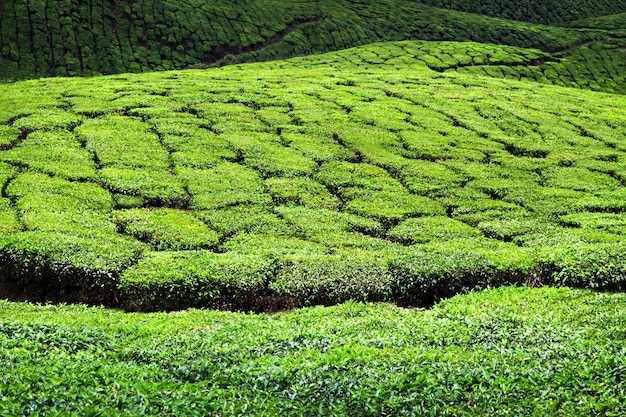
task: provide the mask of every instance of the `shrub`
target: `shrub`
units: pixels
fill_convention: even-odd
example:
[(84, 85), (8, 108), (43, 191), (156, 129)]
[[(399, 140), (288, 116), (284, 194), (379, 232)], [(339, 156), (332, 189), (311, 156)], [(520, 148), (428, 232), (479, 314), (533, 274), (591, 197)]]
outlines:
[(275, 201), (280, 204), (292, 204), (309, 207), (314, 207), (332, 209), (337, 209), (341, 203), (339, 199), (333, 195), (321, 184), (309, 178), (291, 178), (273, 177), (265, 180), (265, 185)]
[(339, 303), (347, 300), (370, 301), (378, 301), (390, 299), (390, 283), (392, 279), (387, 268), (386, 260), (371, 256), (366, 252), (360, 256), (355, 253), (347, 253), (343, 255), (296, 255), (281, 257), (275, 282), (271, 282), (270, 289), (276, 295), (294, 297), (298, 306), (321, 304), (327, 305)]
[(222, 250), (239, 253), (271, 256), (275, 256), (285, 254), (306, 254), (310, 253), (317, 254), (321, 254), (328, 253), (328, 248), (318, 243), (287, 236), (270, 235), (266, 235), (250, 233), (238, 233), (226, 240), (221, 247)]
[(229, 236), (239, 232), (247, 232), (255, 234), (274, 235), (280, 235), (289, 236), (297, 233), (295, 228), (279, 217), (275, 214), (268, 212), (266, 207), (254, 205), (242, 205), (238, 206), (213, 210), (203, 210), (195, 211), (194, 215), (222, 234)]
[(224, 163), (213, 168), (206, 170), (197, 170), (186, 168), (179, 168), (179, 176), (187, 185), (192, 198), (190, 204), (195, 209), (215, 209), (240, 204), (267, 204), (271, 203), (271, 197), (266, 193), (258, 173), (252, 169), (233, 163)]
[(96, 176), (95, 165), (92, 154), (82, 148), (79, 142), (73, 135), (62, 132), (50, 132), (38, 131), (29, 134), (27, 138), (17, 146), (0, 154), (0, 160), (27, 166), (32, 170), (39, 171), (73, 180), (94, 180)]
[(0, 198), (0, 234), (10, 234), (21, 230), (21, 225), (17, 218), (17, 214), (9, 199), (4, 198)]
[(16, 205), (21, 216), (21, 220), (27, 230), (54, 231), (69, 233), (79, 235), (90, 235), (94, 233), (114, 234), (116, 230), (115, 224), (111, 220), (109, 212), (81, 207), (81, 201), (75, 198), (66, 196), (33, 194), (20, 198)]
[(85, 182), (73, 182), (57, 177), (51, 177), (44, 174), (27, 172), (20, 174), (12, 181), (9, 184), (6, 191), (8, 196), (12, 198), (20, 198), (28, 196), (32, 197), (36, 196), (43, 201), (50, 196), (63, 196), (73, 199), (81, 209), (90, 209), (102, 211), (110, 210), (113, 206), (113, 200), (111, 194), (97, 184)]
[(497, 218), (480, 222), (477, 227), (488, 237), (506, 241), (510, 241), (517, 236), (535, 232), (548, 233), (552, 230), (559, 227), (548, 219), (544, 219), (537, 216), (533, 216), (515, 215), (519, 213), (512, 212), (504, 215)]
[(15, 176), (16, 172), (16, 170), (11, 166), (5, 163), (1, 162), (0, 163), (0, 187), (5, 187), (5, 186), (8, 182), (10, 180)]
[(387, 235), (391, 239), (404, 244), (426, 243), (432, 240), (448, 240), (462, 238), (466, 238), (478, 236), (482, 236), (481, 231), (456, 220), (441, 216), (425, 216), (427, 217), (413, 218), (405, 220), (390, 230)]
[(144, 245), (136, 241), (113, 235), (93, 233), (89, 236), (78, 236), (56, 232), (21, 232), (9, 235), (0, 235), (0, 276), (2, 280), (17, 284), (33, 299), (50, 299), (57, 296), (66, 301), (113, 304), (117, 302), (116, 294), (117, 278), (121, 272), (136, 262), (144, 250)]
[(581, 191), (595, 192), (605, 190), (616, 189), (622, 186), (621, 182), (616, 179), (609, 176), (609, 175), (598, 172), (593, 172), (583, 168), (565, 167), (555, 167), (544, 172), (545, 182), (546, 186), (571, 189)]
[(253, 307), (255, 298), (266, 295), (266, 287), (273, 274), (274, 263), (263, 257), (230, 253), (218, 254), (207, 251), (188, 251), (168, 252), (149, 252), (146, 257), (136, 265), (124, 272), (120, 278), (120, 294), (124, 307), (130, 310), (152, 311), (163, 310), (173, 310), (197, 306), (246, 310)]
[(90, 119), (77, 128), (76, 131), (81, 139), (85, 141), (87, 149), (94, 153), (102, 166), (106, 167), (160, 170), (166, 170), (170, 167), (169, 154), (162, 146), (157, 135), (149, 131), (150, 126), (143, 122), (134, 118), (119, 116), (107, 116), (101, 119)]
[(307, 236), (337, 232), (342, 232), (357, 231), (373, 235), (380, 235), (383, 231), (382, 225), (378, 221), (368, 218), (349, 213), (344, 213), (322, 208), (315, 208), (291, 206), (283, 206), (275, 208), (276, 212), (287, 221), (297, 227), (300, 232)]
[(378, 192), (360, 192), (358, 196), (347, 203), (344, 207), (346, 211), (363, 216), (373, 218), (381, 221), (387, 224), (392, 224), (397, 222), (406, 216), (425, 215), (441, 215), (445, 214), (445, 209), (437, 202), (426, 197), (409, 194), (408, 192), (397, 192), (382, 191)]
[(149, 243), (156, 250), (210, 249), (215, 247), (219, 240), (219, 235), (208, 227), (201, 221), (186, 211), (171, 209), (139, 209), (120, 210), (113, 213), (113, 217), (121, 231), (139, 240)]
[(3, 150), (11, 148), (17, 142), (20, 135), (20, 130), (12, 126), (0, 125), (0, 150)]
[(266, 176), (275, 175), (289, 176), (310, 175), (317, 166), (314, 161), (304, 156), (296, 150), (289, 147), (283, 146), (277, 142), (278, 136), (262, 133), (241, 132), (240, 133), (228, 135), (227, 138), (234, 148), (240, 150), (242, 154), (244, 164), (258, 170)]
[(373, 165), (362, 163), (353, 163), (341, 161), (332, 161), (322, 165), (316, 175), (315, 179), (328, 187), (333, 192), (338, 192), (340, 196), (348, 198), (354, 189), (380, 191), (384, 190), (389, 191), (405, 191), (400, 183), (389, 175), (387, 171), (382, 168)]
[(178, 207), (186, 207), (189, 202), (189, 196), (185, 190), (182, 183), (179, 178), (168, 172), (143, 169), (117, 168), (104, 168), (100, 171), (104, 186), (113, 192), (132, 196), (141, 197), (150, 205), (155, 206)]
[(477, 253), (458, 250), (421, 250), (417, 249), (413, 252), (399, 257), (390, 261), (389, 270), (393, 277), (393, 299), (397, 300), (400, 304), (428, 306), (442, 299), (477, 288), (484, 288), (494, 283), (495, 275), (493, 265), (487, 257)]
[(48, 108), (40, 108), (29, 115), (18, 119), (13, 124), (13, 126), (21, 130), (31, 131), (38, 130), (53, 130), (57, 129), (70, 130), (79, 125), (82, 120), (82, 117), (70, 112), (58, 109)]
[(606, 244), (598, 243), (594, 244), (580, 243), (576, 244), (538, 248), (535, 256), (547, 283), (558, 285), (600, 289), (626, 290), (626, 245), (622, 242)]

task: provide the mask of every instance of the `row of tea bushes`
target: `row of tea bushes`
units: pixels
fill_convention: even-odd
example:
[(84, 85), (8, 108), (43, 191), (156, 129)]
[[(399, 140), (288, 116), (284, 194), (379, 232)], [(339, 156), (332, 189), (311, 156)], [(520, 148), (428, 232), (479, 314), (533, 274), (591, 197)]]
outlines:
[(129, 314), (118, 310), (78, 305), (41, 305), (0, 301), (0, 374), (5, 382), (0, 387), (0, 399), (4, 415), (120, 415), (131, 417), (151, 415), (222, 416), (314, 415), (339, 417), (392, 415), (449, 416), (573, 415), (585, 417), (626, 415), (624, 332), (626, 294), (561, 288), (502, 287), (455, 297), (426, 310), (401, 308), (390, 304), (347, 302), (337, 306), (304, 308), (277, 314), (248, 314), (199, 309), (171, 313)]
[(556, 24), (600, 16), (599, 20), (603, 20), (605, 15), (609, 15), (626, 12), (626, 3), (620, 1), (598, 0), (584, 2), (571, 0), (560, 1), (548, 0), (522, 0), (484, 1), (479, 3), (469, 0), (419, 0), (423, 3), (442, 8), (458, 10), (466, 12), (482, 14), (489, 16), (524, 21), (529, 21), (547, 24)]
[(579, 244), (527, 249), (508, 244), (476, 249), (472, 240), (466, 239), (430, 245), (417, 245), (409, 249), (373, 251), (355, 249), (345, 250), (335, 254), (311, 253), (309, 248), (290, 254), (267, 256), (230, 252), (221, 254), (205, 251), (167, 251), (150, 253), (120, 276), (120, 297), (125, 309), (146, 311), (179, 309), (194, 306), (249, 310), (279, 308), (286, 298), (295, 306), (322, 304), (331, 305), (349, 300), (368, 301), (390, 301), (405, 305), (429, 306), (442, 299), (473, 290), (512, 284), (545, 285), (563, 285), (588, 288), (622, 290), (626, 287), (626, 258), (624, 245), (604, 244)]

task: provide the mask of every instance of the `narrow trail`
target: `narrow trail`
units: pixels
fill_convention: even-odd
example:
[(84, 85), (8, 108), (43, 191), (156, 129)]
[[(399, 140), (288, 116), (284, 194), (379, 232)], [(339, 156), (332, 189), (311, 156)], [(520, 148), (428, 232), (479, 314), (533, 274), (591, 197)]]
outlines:
[(263, 42), (246, 47), (241, 46), (235, 47), (225, 46), (221, 45), (215, 48), (204, 56), (202, 63), (206, 65), (213, 65), (218, 63), (228, 55), (232, 55), (236, 56), (252, 52), (257, 52), (264, 49), (269, 46), (282, 42), (284, 37), (295, 31), (299, 27), (304, 24), (316, 23), (322, 20), (324, 17), (318, 17), (311, 19), (297, 19), (287, 25), (285, 29), (271, 36)]

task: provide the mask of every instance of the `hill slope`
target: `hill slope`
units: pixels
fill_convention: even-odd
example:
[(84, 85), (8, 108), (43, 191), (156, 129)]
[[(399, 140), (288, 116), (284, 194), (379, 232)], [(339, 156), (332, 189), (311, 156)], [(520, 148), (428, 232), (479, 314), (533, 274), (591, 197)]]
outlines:
[(0, 172), (2, 215), (0, 222), (0, 274), (7, 287), (26, 296), (99, 302), (145, 310), (182, 308), (198, 305), (237, 309), (262, 309), (293, 305), (332, 304), (348, 299), (392, 301), (419, 306), (473, 288), (520, 282), (624, 289), (624, 214), (626, 97), (442, 70), (445, 65), (517, 62), (532, 66), (545, 55), (543, 51), (465, 43), (399, 42), (368, 46), (326, 55), (213, 69), (77, 79), (43, 79), (6, 85), (0, 96)]
[(301, 0), (286, 2), (273, 0), (221, 1), (151, 1), (145, 0), (31, 1), (19, 0), (0, 3), (0, 79), (11, 80), (47, 76), (90, 75), (184, 68), (192, 66), (275, 59), (341, 49), (373, 42), (411, 39), (485, 42), (536, 48), (552, 52), (567, 49), (589, 40), (605, 39), (608, 35), (596, 30), (541, 26), (436, 8), (408, 0), (351, 1), (319, 0)]

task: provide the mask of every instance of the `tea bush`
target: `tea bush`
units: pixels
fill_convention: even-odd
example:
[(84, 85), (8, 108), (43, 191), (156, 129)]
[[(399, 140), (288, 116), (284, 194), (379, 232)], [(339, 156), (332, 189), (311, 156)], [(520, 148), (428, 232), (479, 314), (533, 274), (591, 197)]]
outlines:
[(179, 250), (210, 249), (215, 247), (219, 241), (219, 235), (214, 231), (208, 228), (204, 223), (185, 211), (172, 209), (131, 209), (115, 211), (114, 219), (121, 231), (140, 240), (151, 244), (155, 250)]
[(52, 414), (123, 413), (129, 415), (271, 415), (289, 414), (342, 415), (486, 415), (559, 415), (564, 413), (585, 416), (624, 414), (625, 395), (622, 385), (624, 362), (623, 348), (624, 294), (550, 288), (505, 288), (471, 293), (445, 301), (430, 310), (400, 308), (386, 304), (345, 303), (339, 306), (307, 308), (279, 314), (247, 314), (199, 310), (174, 313), (131, 314), (99, 308), (0, 302), (0, 372), (7, 383), (0, 386), (3, 413), (10, 415), (45, 413)]
[(275, 280), (270, 285), (270, 290), (280, 296), (289, 296), (294, 298), (298, 306), (321, 304), (329, 305), (349, 300), (368, 301), (389, 300), (391, 291), (390, 282), (392, 278), (388, 271), (386, 260), (372, 256), (367, 253), (350, 252), (342, 255), (293, 255), (282, 258)]
[(250, 308), (256, 297), (266, 295), (266, 288), (274, 267), (272, 262), (261, 257), (234, 253), (218, 254), (207, 251), (163, 251), (149, 253), (136, 265), (124, 272), (120, 278), (120, 294), (123, 298), (125, 307), (131, 310), (168, 310), (185, 308), (195, 306), (212, 306), (217, 308), (240, 309)]
[(62, 300), (70, 301), (107, 303), (112, 304), (117, 302), (117, 278), (120, 273), (135, 263), (146, 248), (138, 242), (113, 235), (105, 235), (97, 233), (82, 236), (49, 231), (31, 231), (14, 233), (9, 235), (0, 235), (0, 266), (2, 280), (17, 284), (33, 299), (48, 299), (56, 297)]
[[(0, 43), (0, 79), (11, 80), (45, 76), (94, 75), (228, 65), (243, 62), (272, 60), (342, 49), (380, 41), (416, 39), (443, 41), (473, 41), (541, 49), (547, 51), (565, 50), (587, 41), (606, 37), (597, 28), (618, 32), (624, 28), (612, 20), (571, 23), (578, 29), (555, 26), (546, 26), (520, 22), (524, 20), (548, 24), (555, 24), (625, 11), (624, 1), (597, 0), (583, 4), (572, 2), (551, 4), (513, 1), (476, 5), (469, 2), (390, 0), (375, 3), (360, 1), (296, 1), (286, 4), (272, 0), (249, 1), (243, 11), (239, 5), (221, 1), (211, 3), (175, 1), (157, 5), (144, 1), (89, 0), (85, 5), (66, 2), (35, 6), (27, 3), (4, 4), (0, 15), (3, 33)], [(436, 70), (468, 64), (472, 57), (450, 48), (443, 48), (439, 53), (426, 56), (422, 59)], [(386, 61), (374, 53), (367, 56), (368, 65), (376, 65)], [(496, 53), (488, 62), (499, 63), (520, 62), (501, 60)], [(85, 102), (85, 113), (93, 113)]]

